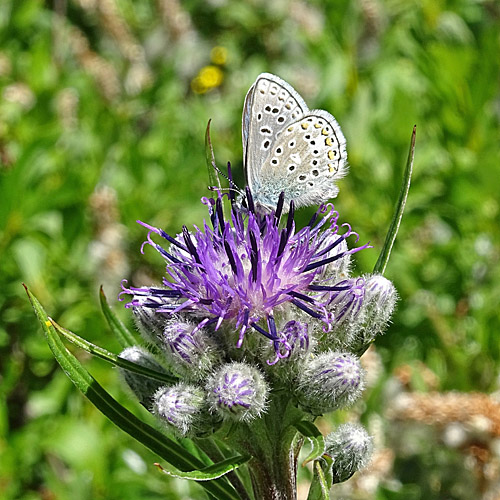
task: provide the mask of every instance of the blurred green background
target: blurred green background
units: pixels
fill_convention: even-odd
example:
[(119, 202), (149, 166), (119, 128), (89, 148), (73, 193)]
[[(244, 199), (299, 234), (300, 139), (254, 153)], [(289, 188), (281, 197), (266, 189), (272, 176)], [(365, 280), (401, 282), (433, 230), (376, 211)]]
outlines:
[[(2, 0), (0, 10), (0, 499), (117, 499), (204, 498), (200, 487), (161, 476), (152, 465), (156, 458), (100, 415), (69, 382), (52, 358), (20, 282), (27, 283), (56, 321), (94, 342), (116, 351), (120, 349), (106, 328), (98, 304), (98, 287), (102, 283), (115, 310), (129, 323), (129, 315), (115, 299), (122, 277), (137, 285), (159, 282), (164, 267), (154, 252), (139, 253), (146, 232), (134, 221), (141, 219), (171, 232), (202, 221), (206, 212), (198, 199), (208, 193), (203, 136), (208, 119), (212, 118), (212, 140), (219, 165), (231, 160), (237, 182), (242, 185), (241, 113), (244, 95), (259, 73), (267, 70), (284, 78), (301, 93), (311, 108), (324, 108), (336, 116), (346, 136), (350, 167), (335, 204), (342, 218), (375, 247), (356, 255), (357, 272), (369, 272), (377, 259), (398, 193), (413, 124), (417, 124), (415, 171), (405, 217), (386, 274), (397, 285), (401, 298), (393, 323), (366, 366), (373, 378), (363, 403), (351, 412), (370, 427), (380, 451), (371, 486), (357, 479), (343, 489), (345, 498), (408, 499), (485, 499), (499, 477), (499, 428), (476, 431), (462, 425), (470, 444), (451, 448), (441, 425), (423, 425), (395, 419), (391, 407), (397, 394), (434, 391), (493, 394), (499, 390), (500, 276), (499, 192), (500, 188), (500, 3), (493, 0), (360, 0), (356, 1), (254, 0), (147, 0)], [(90, 372), (124, 404), (149, 421), (148, 414), (123, 390), (117, 371), (78, 352)], [(484, 455), (471, 452), (470, 440)]]

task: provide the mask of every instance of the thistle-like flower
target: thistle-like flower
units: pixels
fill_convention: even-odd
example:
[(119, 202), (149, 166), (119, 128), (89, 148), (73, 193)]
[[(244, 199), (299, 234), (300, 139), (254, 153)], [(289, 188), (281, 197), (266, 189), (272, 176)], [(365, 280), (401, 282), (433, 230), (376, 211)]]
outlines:
[[(275, 211), (262, 213), (254, 204), (248, 188), (244, 203), (238, 203), (232, 195), (217, 193), (215, 199), (203, 197), (202, 202), (208, 207), (209, 221), (190, 231), (185, 225), (180, 234), (172, 236), (160, 229), (141, 222), (149, 231), (145, 244), (154, 247), (166, 261), (166, 273), (161, 286), (129, 287), (123, 282), (123, 294), (133, 295), (125, 306), (133, 310), (137, 325), (143, 336), (163, 357), (172, 374), (180, 378), (179, 384), (161, 388), (155, 393), (152, 411), (174, 432), (183, 436), (204, 436), (231, 420), (242, 432), (234, 437), (245, 452), (252, 446), (244, 429), (267, 412), (278, 411), (292, 405), (296, 411), (317, 415), (354, 404), (364, 388), (364, 374), (357, 355), (386, 325), (394, 306), (395, 292), (391, 282), (379, 276), (351, 277), (351, 255), (370, 246), (356, 244), (359, 238), (348, 224), (339, 224), (339, 215), (331, 204), (321, 205), (305, 228), (296, 229), (293, 200), (284, 216), (284, 196), (280, 197)], [(345, 449), (335, 460), (342, 465), (339, 478), (351, 473), (363, 462), (358, 452), (353, 459), (347, 450), (356, 449), (345, 431), (334, 443), (346, 442)], [(224, 215), (225, 200), (231, 201), (229, 216)], [(162, 246), (152, 239), (157, 235), (167, 243)], [(348, 241), (352, 237), (356, 246), (350, 247)]]
[[(337, 282), (339, 268), (345, 271), (346, 265), (339, 263), (344, 259), (348, 261), (350, 255), (369, 246), (368, 244), (348, 249), (345, 240), (351, 236), (358, 237), (347, 224), (338, 225), (339, 215), (331, 204), (321, 205), (308, 225), (297, 231), (295, 226), (293, 201), (290, 205), (286, 223), (280, 228), (280, 222), (283, 209), (283, 195), (279, 200), (276, 210), (269, 214), (261, 214), (254, 207), (251, 194), (247, 189), (247, 210), (240, 209), (233, 202), (229, 220), (225, 219), (223, 211), (223, 195), (202, 201), (208, 205), (211, 223), (191, 232), (184, 226), (182, 234), (172, 237), (162, 230), (141, 222), (149, 231), (147, 243), (160, 252), (167, 262), (167, 274), (162, 287), (127, 287), (123, 284), (123, 292), (134, 296), (126, 306), (155, 312), (157, 318), (163, 317), (166, 324), (172, 315), (183, 316), (196, 323), (192, 332), (202, 329), (213, 333), (221, 331), (219, 341), (229, 348), (241, 348), (248, 333), (257, 332), (273, 344), (275, 353), (274, 362), (289, 356), (292, 348), (288, 341), (289, 321), (301, 317), (303, 323), (317, 323), (316, 329), (325, 333), (344, 320), (345, 312), (338, 294), (355, 295), (355, 308), (360, 309), (362, 300), (356, 295), (361, 284), (356, 280), (343, 279)], [(162, 236), (169, 244), (169, 249), (164, 248), (152, 240), (151, 234)], [(139, 320), (144, 317), (148, 324), (156, 324), (148, 313), (135, 313)]]

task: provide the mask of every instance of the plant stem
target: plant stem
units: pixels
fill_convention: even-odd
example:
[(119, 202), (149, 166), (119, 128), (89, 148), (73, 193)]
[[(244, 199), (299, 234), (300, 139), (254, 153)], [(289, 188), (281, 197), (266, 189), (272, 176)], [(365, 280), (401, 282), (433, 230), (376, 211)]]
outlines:
[(267, 413), (261, 418), (247, 425), (241, 425), (230, 438), (231, 444), (241, 452), (253, 455), (252, 460), (248, 463), (253, 485), (255, 498), (261, 500), (296, 500), (296, 489), (297, 459), (301, 444), (293, 441), (298, 431), (291, 424), (303, 416), (302, 412), (290, 404), (288, 400), (275, 394)]

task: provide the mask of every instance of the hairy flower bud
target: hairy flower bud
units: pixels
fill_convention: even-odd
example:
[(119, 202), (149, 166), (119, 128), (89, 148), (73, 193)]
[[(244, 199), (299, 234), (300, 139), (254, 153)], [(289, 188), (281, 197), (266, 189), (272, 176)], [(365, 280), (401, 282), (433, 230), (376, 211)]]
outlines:
[(259, 416), (266, 409), (266, 405), (268, 392), (268, 387), (263, 375), (257, 368), (243, 363), (235, 363), (223, 365), (207, 383), (208, 397), (212, 411), (219, 414), (224, 418), (233, 419), (241, 421), (249, 421)]
[(191, 435), (201, 435), (212, 431), (216, 420), (209, 414), (206, 403), (205, 392), (199, 387), (185, 383), (179, 383), (171, 387), (162, 387), (154, 395), (153, 411), (167, 427), (182, 436)]
[(153, 309), (150, 309), (146, 307), (133, 307), (133, 312), (135, 323), (142, 337), (147, 341), (155, 345), (159, 345), (159, 337), (163, 332), (165, 327), (166, 321), (165, 315), (158, 313)]
[(347, 423), (339, 426), (338, 429), (327, 436), (325, 442), (325, 453), (331, 456), (333, 462), (332, 466), (333, 482), (338, 483), (342, 482), (348, 479), (357, 471), (365, 467), (370, 460), (373, 449), (372, 439), (368, 434), (364, 427), (358, 424)]
[(334, 320), (333, 326), (327, 337), (325, 344), (331, 349), (340, 350), (349, 350), (354, 338), (355, 331), (353, 326), (358, 320), (362, 311), (365, 295), (365, 282), (364, 278), (350, 278), (339, 282), (338, 285), (339, 290), (331, 293), (329, 302), (327, 307)]
[(196, 330), (194, 325), (190, 322), (175, 316), (167, 322), (164, 330), (160, 338), (160, 345), (167, 359), (167, 361), (178, 374), (186, 378), (193, 380), (200, 380), (211, 370), (216, 363), (220, 362), (220, 356), (212, 339), (208, 336), (206, 331), (201, 329)]
[(351, 405), (359, 398), (364, 387), (364, 373), (358, 358), (352, 354), (348, 353), (327, 352), (319, 355), (306, 365), (300, 377), (296, 392), (299, 403), (306, 410), (314, 414), (321, 414)]
[(269, 341), (264, 353), (266, 364), (272, 367), (271, 374), (279, 377), (288, 376), (291, 370), (295, 371), (300, 365), (301, 360), (305, 359), (311, 351), (313, 338), (308, 334), (308, 323), (294, 320), (290, 320), (285, 324), (283, 328), (279, 333), (279, 346), (277, 349), (274, 341)]
[(381, 275), (375, 274), (365, 278), (365, 297), (363, 305), (363, 310), (358, 322), (352, 327), (356, 330), (355, 337), (356, 341), (353, 345), (353, 350), (357, 350), (365, 346), (375, 338), (378, 334), (383, 333), (393, 313), (397, 299), (397, 293), (393, 283)]
[(291, 320), (285, 324), (282, 333), (284, 341), (288, 348), (288, 359), (292, 359), (305, 356), (310, 350), (310, 339), (308, 335), (308, 327), (307, 323)]
[[(153, 395), (158, 388), (163, 384), (160, 381), (131, 371), (120, 367), (120, 372), (128, 385), (142, 404), (149, 409)], [(145, 349), (138, 346), (132, 346), (124, 350), (120, 355), (121, 358), (135, 363), (139, 365), (159, 372), (166, 373), (165, 369), (157, 362), (152, 354)]]

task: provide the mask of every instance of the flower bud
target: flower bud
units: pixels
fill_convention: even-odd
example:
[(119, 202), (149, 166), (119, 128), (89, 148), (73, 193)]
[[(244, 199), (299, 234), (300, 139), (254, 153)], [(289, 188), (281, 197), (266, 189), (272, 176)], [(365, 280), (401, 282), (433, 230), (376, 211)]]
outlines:
[(220, 363), (220, 355), (212, 339), (209, 338), (202, 328), (192, 333), (196, 326), (189, 322), (177, 316), (167, 322), (164, 330), (160, 338), (160, 344), (168, 362), (177, 373), (183, 377), (193, 380), (201, 380), (212, 369), (214, 365)]
[(286, 368), (288, 373), (291, 365), (304, 358), (311, 352), (311, 340), (315, 340), (308, 335), (308, 323), (292, 320), (287, 322), (279, 333), (279, 346), (277, 349), (274, 341), (269, 341), (265, 353), (267, 364), (277, 369)]
[(310, 352), (310, 339), (308, 335), (308, 323), (292, 320), (286, 323), (281, 333), (284, 341), (288, 348), (288, 354), (287, 359), (291, 359), (303, 357)]
[(367, 278), (365, 287), (366, 293), (365, 297), (366, 319), (366, 328), (374, 332), (373, 337), (384, 329), (393, 314), (397, 298), (397, 293), (393, 283), (381, 275), (376, 274)]
[(133, 313), (136, 326), (144, 339), (149, 342), (157, 346), (159, 341), (158, 338), (163, 332), (167, 320), (164, 314), (158, 313), (153, 309), (141, 306), (133, 307)]
[(208, 397), (212, 411), (216, 412), (224, 418), (229, 419), (234, 419), (240, 421), (249, 421), (259, 416), (266, 408), (267, 397), (269, 390), (263, 375), (257, 368), (243, 363), (235, 363), (223, 365), (207, 383)]
[(299, 380), (298, 386), (296, 391), (299, 403), (304, 409), (315, 415), (324, 413), (349, 406), (359, 398), (364, 387), (364, 372), (357, 357), (349, 353), (327, 352), (321, 354), (305, 365), (304, 370)]
[[(151, 403), (152, 397), (155, 392), (162, 384), (160, 381), (131, 371), (120, 367), (120, 372), (128, 385), (144, 407), (149, 408)], [(144, 348), (137, 346), (132, 346), (121, 352), (120, 357), (128, 361), (133, 362), (139, 365), (159, 372), (166, 373), (165, 369), (157, 362), (152, 354)]]
[(368, 434), (364, 427), (358, 424), (347, 423), (339, 426), (336, 430), (327, 436), (325, 442), (325, 453), (331, 456), (333, 461), (332, 470), (333, 480), (334, 484), (340, 483), (347, 480), (357, 471), (365, 467), (371, 459), (373, 448), (372, 438)]
[(375, 274), (365, 278), (365, 295), (362, 310), (357, 320), (353, 325), (354, 337), (349, 349), (355, 352), (363, 351), (369, 343), (379, 334), (383, 333), (393, 313), (397, 299), (397, 293), (393, 283), (381, 275)]
[(332, 328), (327, 337), (326, 344), (329, 348), (339, 350), (349, 350), (349, 346), (352, 344), (354, 333), (353, 325), (356, 324), (361, 313), (365, 295), (365, 282), (363, 278), (351, 278), (340, 281), (335, 285), (342, 289), (331, 293), (329, 302), (327, 308), (333, 319), (332, 324)]
[(206, 403), (205, 392), (199, 387), (182, 382), (170, 387), (162, 387), (154, 395), (153, 411), (167, 427), (182, 436), (191, 435), (202, 435), (212, 431), (216, 421), (208, 412)]

